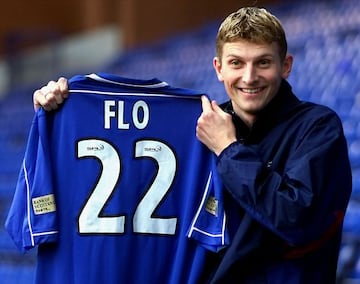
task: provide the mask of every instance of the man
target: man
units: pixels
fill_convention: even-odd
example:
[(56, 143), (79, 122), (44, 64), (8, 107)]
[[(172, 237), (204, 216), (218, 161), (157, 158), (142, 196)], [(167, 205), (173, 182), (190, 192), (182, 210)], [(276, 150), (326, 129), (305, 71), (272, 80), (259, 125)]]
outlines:
[[(213, 275), (212, 283), (279, 283), (328, 284), (335, 283), (338, 254), (341, 238), (343, 219), (351, 192), (351, 172), (346, 143), (339, 117), (327, 107), (300, 101), (293, 93), (287, 79), (291, 71), (293, 59), (287, 52), (286, 36), (279, 20), (263, 8), (247, 7), (230, 14), (220, 26), (216, 40), (217, 55), (212, 62), (219, 80), (223, 82), (230, 101), (221, 106), (203, 96), (202, 101), (203, 112), (198, 120), (196, 131), (198, 139), (217, 155), (217, 169), (224, 185), (227, 198), (228, 219), (232, 234), (231, 245), (218, 255), (222, 260)], [(34, 104), (35, 110), (41, 106), (47, 110), (56, 109), (67, 96), (67, 79), (61, 78), (56, 82), (50, 82), (44, 87), (34, 92)]]

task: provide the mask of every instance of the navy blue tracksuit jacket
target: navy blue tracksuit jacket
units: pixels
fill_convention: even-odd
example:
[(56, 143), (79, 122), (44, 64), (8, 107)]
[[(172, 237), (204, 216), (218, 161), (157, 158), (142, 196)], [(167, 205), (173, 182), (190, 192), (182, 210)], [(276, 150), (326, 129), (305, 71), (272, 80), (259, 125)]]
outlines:
[(248, 129), (234, 113), (230, 101), (222, 106), (227, 112), (232, 113), (238, 140), (223, 151), (218, 158), (217, 169), (226, 188), (228, 207), (228, 221), (233, 234), (230, 246), (220, 254), (220, 263), (213, 276), (211, 283), (268, 284), (335, 284), (338, 255), (341, 237), (343, 219), (350, 196), (352, 185), (351, 169), (348, 156), (347, 145), (340, 120), (336, 113), (327, 107), (300, 101), (292, 92), (290, 85), (284, 79), (279, 92), (273, 100), (259, 115), (252, 128)]

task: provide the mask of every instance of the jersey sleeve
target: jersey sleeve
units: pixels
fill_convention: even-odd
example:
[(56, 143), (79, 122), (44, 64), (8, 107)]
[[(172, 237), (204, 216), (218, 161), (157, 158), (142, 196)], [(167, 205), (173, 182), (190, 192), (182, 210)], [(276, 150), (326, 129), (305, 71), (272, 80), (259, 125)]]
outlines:
[(216, 170), (212, 170), (209, 174), (205, 190), (199, 207), (188, 231), (187, 237), (194, 240), (206, 249), (214, 252), (218, 252), (229, 244), (229, 238), (226, 226), (226, 214), (224, 208), (224, 204), (222, 188), (222, 184), (217, 174)]
[(55, 197), (52, 188), (52, 175), (50, 161), (50, 157), (47, 137), (46, 116), (44, 110), (39, 110), (36, 114), (33, 120), (30, 131), (23, 161), (20, 171), (13, 199), (5, 224), (6, 229), (18, 248), (24, 252), (42, 243), (51, 242), (55, 241), (57, 236), (56, 212)]

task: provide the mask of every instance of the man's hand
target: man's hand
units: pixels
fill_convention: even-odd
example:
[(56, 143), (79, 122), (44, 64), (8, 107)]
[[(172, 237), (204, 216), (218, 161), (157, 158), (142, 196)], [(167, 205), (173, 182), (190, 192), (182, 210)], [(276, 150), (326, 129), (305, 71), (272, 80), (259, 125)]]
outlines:
[(48, 111), (57, 109), (60, 104), (68, 97), (68, 89), (67, 78), (61, 77), (56, 81), (51, 81), (45, 86), (39, 89), (34, 92), (33, 97), (34, 110), (37, 111), (41, 107)]
[(207, 97), (202, 96), (202, 107), (203, 111), (197, 122), (196, 133), (198, 139), (217, 155), (218, 155), (228, 146), (232, 143), (236, 141), (236, 133), (234, 125), (232, 121), (232, 116), (222, 110), (215, 101), (209, 101)]

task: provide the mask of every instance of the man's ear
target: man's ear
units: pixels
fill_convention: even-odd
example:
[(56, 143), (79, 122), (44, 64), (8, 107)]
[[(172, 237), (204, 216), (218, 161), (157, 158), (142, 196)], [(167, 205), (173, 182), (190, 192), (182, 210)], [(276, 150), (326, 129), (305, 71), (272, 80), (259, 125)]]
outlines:
[(213, 66), (214, 68), (219, 81), (222, 82), (223, 82), (223, 77), (221, 73), (222, 66), (221, 65), (221, 61), (218, 57), (214, 57), (213, 60)]
[(287, 79), (291, 72), (292, 68), (293, 60), (293, 56), (289, 54), (285, 57), (282, 69), (282, 77), (283, 79)]

